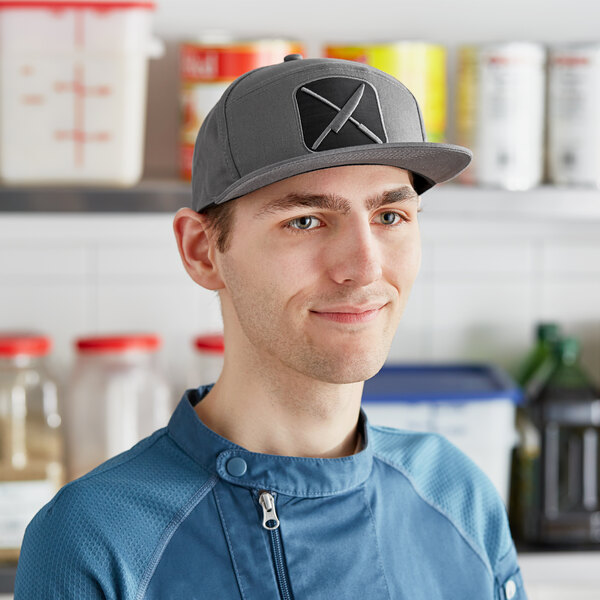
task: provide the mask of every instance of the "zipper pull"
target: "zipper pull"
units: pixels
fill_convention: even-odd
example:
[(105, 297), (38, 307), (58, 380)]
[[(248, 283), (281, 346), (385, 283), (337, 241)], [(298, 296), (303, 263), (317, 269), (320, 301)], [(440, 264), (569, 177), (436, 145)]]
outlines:
[(265, 529), (274, 530), (278, 528), (280, 524), (275, 508), (275, 500), (271, 493), (267, 491), (261, 491), (259, 498), (259, 502), (263, 509), (263, 522), (262, 524)]

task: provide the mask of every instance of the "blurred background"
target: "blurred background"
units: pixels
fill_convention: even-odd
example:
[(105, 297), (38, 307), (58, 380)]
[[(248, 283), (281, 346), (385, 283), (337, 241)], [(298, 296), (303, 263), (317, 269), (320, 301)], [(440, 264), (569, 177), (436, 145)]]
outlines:
[[(429, 141), (464, 144), (474, 150), (474, 163), (460, 179), (424, 194), (421, 218), (423, 265), (391, 349), (387, 365), (438, 366), (460, 372), (480, 364), (480, 398), (488, 394), (512, 407), (503, 436), (507, 465), (523, 467), (527, 450), (541, 461), (547, 415), (525, 410), (540, 396), (573, 398), (578, 385), (586, 416), (565, 444), (581, 474), (580, 491), (557, 511), (584, 514), (576, 536), (558, 534), (542, 562), (526, 562), (532, 598), (597, 598), (600, 588), (600, 504), (599, 411), (600, 359), (600, 71), (599, 8), (586, 0), (505, 0), (501, 2), (421, 0), (413, 3), (373, 0), (361, 5), (336, 0), (298, 3), (184, 0), (120, 3), (110, 2), (0, 2), (0, 363), (0, 426), (0, 463), (0, 512), (7, 516), (24, 493), (1, 482), (51, 480), (56, 487), (163, 425), (185, 388), (213, 381), (219, 371), (221, 317), (217, 295), (193, 284), (181, 265), (172, 231), (173, 213), (190, 202), (190, 150), (203, 117), (231, 80), (251, 68), (281, 61), (286, 54), (299, 51), (306, 57), (332, 56), (367, 62), (400, 78), (415, 95), (422, 106)], [(37, 475), (14, 475), (32, 461), (27, 443), (16, 460), (14, 424), (17, 396), (33, 415), (37, 401), (47, 452)], [(22, 517), (0, 520), (0, 560), (14, 561)], [(140, 426), (140, 405), (119, 413), (126, 402), (118, 384), (140, 398), (152, 397), (153, 417)], [(83, 424), (120, 421), (124, 433), (118, 441), (92, 436)], [(84, 438), (96, 440), (85, 465), (70, 466), (61, 444), (73, 453)], [(557, 384), (557, 368), (566, 361), (577, 366), (577, 385)], [(112, 394), (116, 412), (84, 417), (86, 402), (103, 403)], [(539, 349), (544, 342), (541, 325), (553, 330), (551, 359)], [(475, 430), (491, 418), (472, 413)], [(509, 505), (510, 486), (507, 477), (500, 490)], [(31, 512), (54, 487), (39, 491)], [(524, 557), (538, 555), (523, 544)], [(22, 417), (23, 428), (37, 427)]]

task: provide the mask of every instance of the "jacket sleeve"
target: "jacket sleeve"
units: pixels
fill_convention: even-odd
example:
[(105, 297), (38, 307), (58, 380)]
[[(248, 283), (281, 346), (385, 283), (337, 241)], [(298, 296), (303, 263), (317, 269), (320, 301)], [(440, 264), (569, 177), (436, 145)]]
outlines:
[(517, 553), (513, 544), (509, 550), (497, 563), (495, 569), (495, 600), (527, 600), (523, 579), (517, 561)]
[(52, 501), (41, 509), (27, 527), (20, 554), (15, 585), (15, 600), (108, 600), (91, 564), (91, 559), (85, 547), (83, 538), (77, 536), (77, 520), (69, 517), (69, 503), (60, 498), (62, 490)]

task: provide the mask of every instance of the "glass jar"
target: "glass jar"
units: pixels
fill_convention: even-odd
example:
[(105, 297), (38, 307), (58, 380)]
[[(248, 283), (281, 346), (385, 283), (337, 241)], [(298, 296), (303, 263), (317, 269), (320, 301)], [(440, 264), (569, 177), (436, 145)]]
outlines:
[(195, 388), (204, 385), (215, 383), (219, 377), (223, 368), (224, 358), (224, 337), (222, 333), (211, 333), (197, 336), (193, 339), (194, 356), (188, 374), (188, 387)]
[(156, 353), (161, 344), (160, 337), (150, 334), (118, 335), (87, 337), (76, 340), (77, 358), (68, 386), (68, 398), (65, 416), (68, 476), (72, 479), (82, 476), (106, 460), (126, 450), (158, 429), (167, 425), (172, 409), (171, 391), (168, 383), (158, 367)]
[(58, 409), (58, 397), (57, 384), (48, 372), (44, 358), (51, 350), (51, 341), (48, 337), (31, 333), (0, 333), (0, 562), (11, 562), (17, 560), (26, 526), (42, 506), (50, 501), (65, 481), (61, 419)]

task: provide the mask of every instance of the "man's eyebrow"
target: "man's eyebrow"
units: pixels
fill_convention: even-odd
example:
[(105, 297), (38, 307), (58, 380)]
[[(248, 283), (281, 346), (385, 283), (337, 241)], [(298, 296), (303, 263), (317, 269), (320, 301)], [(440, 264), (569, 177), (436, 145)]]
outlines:
[[(266, 203), (253, 217), (257, 219), (276, 213), (298, 208), (314, 208), (339, 212), (345, 215), (349, 214), (351, 210), (351, 204), (346, 198), (333, 194), (307, 194), (291, 193)], [(366, 210), (374, 210), (384, 205), (394, 203), (415, 202), (419, 205), (419, 197), (415, 190), (408, 184), (369, 198), (365, 202)], [(418, 212), (421, 212), (420, 206)]]

